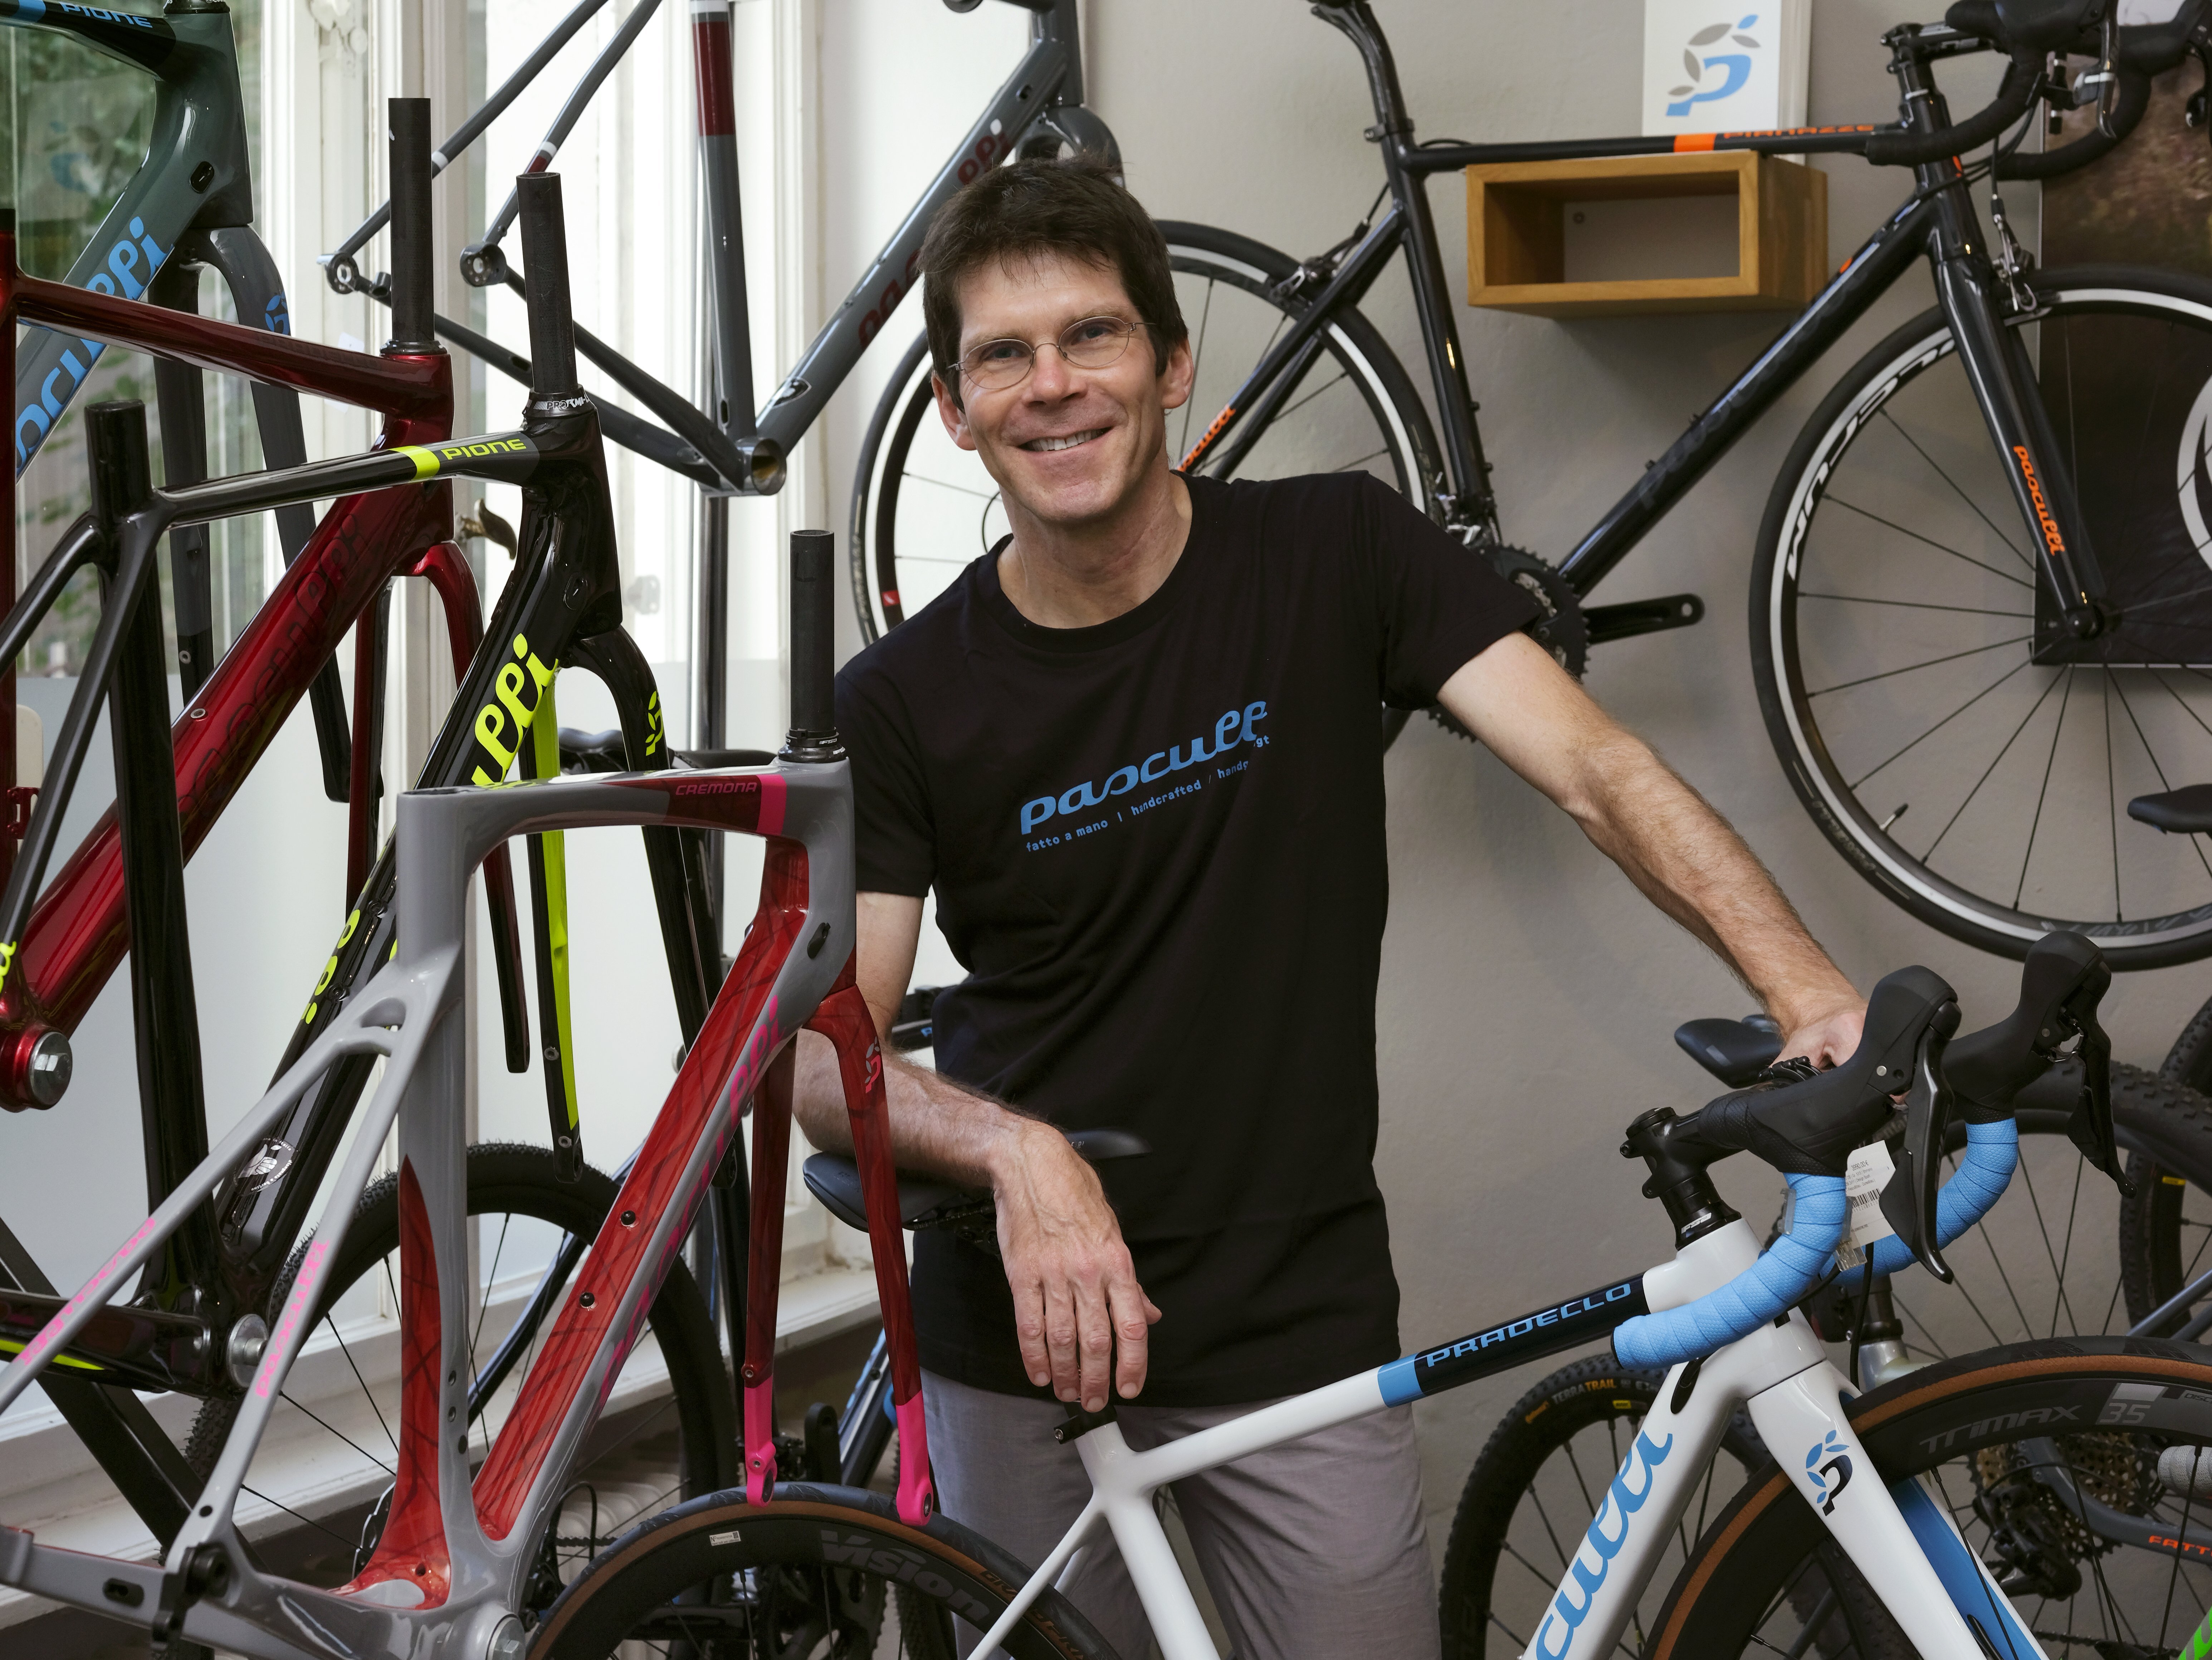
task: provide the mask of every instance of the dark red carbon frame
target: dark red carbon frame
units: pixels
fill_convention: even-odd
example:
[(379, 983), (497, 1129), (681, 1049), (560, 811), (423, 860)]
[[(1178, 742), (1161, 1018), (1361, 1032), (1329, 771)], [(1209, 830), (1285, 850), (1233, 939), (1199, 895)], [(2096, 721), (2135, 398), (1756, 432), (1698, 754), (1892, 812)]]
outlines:
[[(344, 498), (337, 502), (173, 731), (181, 841), (190, 857), (343, 637), (389, 578), (420, 568), (452, 534), (451, 484), (441, 483)], [(451, 361), (444, 355), (370, 356), (31, 277), (17, 270), (11, 222), (0, 223), (0, 325), (11, 352), (15, 324), (40, 324), (211, 370), (248, 376), (374, 410), (386, 417), (376, 447), (440, 442), (452, 436)], [(118, 833), (112, 809), (46, 885), (0, 995), (0, 1108), (20, 1110), (34, 1105), (27, 1087), (29, 1050), (46, 1028), (73, 1029), (128, 947)], [(13, 607), (15, 563), (0, 543), (0, 614)], [(0, 665), (0, 706), (9, 701), (13, 665)], [(12, 539), (15, 483), (11, 474), (5, 532)]]
[[(750, 1106), (754, 1122), (746, 1342), (744, 1372), (747, 1489), (764, 1499), (775, 1477), (771, 1399), (793, 1037), (772, 995), (779, 970), (801, 944), (810, 893), (805, 846), (775, 835), (783, 820), (783, 780), (768, 774), (734, 779), (609, 781), (685, 800), (686, 815), (714, 811), (726, 828), (769, 837), (757, 909), (738, 958), (685, 1061), (472, 1488), (478, 1522), (489, 1539), (508, 1537), (601, 1349), (610, 1352), (597, 1411), (643, 1330), (650, 1297), (641, 1297), (626, 1328), (613, 1325), (634, 1285), (659, 1286), (735, 1129), (733, 1112), (702, 1167), (694, 1164), (712, 1112), (724, 1096)], [(848, 958), (820, 1006), (799, 1025), (830, 1038), (838, 1056), (859, 1162), (864, 1173), (878, 1296), (892, 1359), (894, 1407), (903, 1448), (897, 1504), (902, 1518), (918, 1526), (934, 1511), (878, 1035)], [(660, 1261), (647, 1261), (647, 1247), (673, 1207), (683, 1207)], [(700, 1171), (690, 1192), (683, 1189), (687, 1170)]]
[(732, 135), (735, 131), (732, 64), (729, 18), (726, 12), (715, 11), (695, 15), (693, 25), (697, 134), (702, 137)]
[[(628, 1330), (611, 1329), (629, 1286), (645, 1271), (656, 1285), (668, 1262), (646, 1262), (646, 1249), (665, 1214), (683, 1197), (679, 1185), (726, 1087), (739, 1103), (754, 1094), (775, 1051), (793, 1034), (781, 1026), (771, 995), (777, 973), (799, 946), (808, 903), (807, 860), (801, 843), (775, 836), (768, 843), (758, 908), (739, 954), (633, 1164), (631, 1170), (474, 1485), (477, 1514), (488, 1537), (503, 1540), (512, 1529), (589, 1367), (604, 1343), (614, 1346), (605, 1383), (610, 1389), (642, 1330), (648, 1298), (642, 1298)], [(781, 780), (771, 776), (759, 781), (775, 787), (731, 796), (734, 829), (781, 819)], [(689, 1228), (678, 1225), (666, 1233), (670, 1251), (680, 1250)], [(718, 1164), (736, 1116), (732, 1113), (708, 1169)], [(772, 1209), (781, 1221), (781, 1191)]]
[(442, 1330), (434, 1245), (426, 1208), (412, 1161), (403, 1161), (398, 1176), (398, 1214), (402, 1267), (402, 1366), (401, 1443), (388, 1517), (371, 1561), (337, 1594), (354, 1594), (392, 1579), (414, 1585), (423, 1594), (422, 1608), (441, 1606), (451, 1590), (451, 1561), (439, 1499), (439, 1371)]

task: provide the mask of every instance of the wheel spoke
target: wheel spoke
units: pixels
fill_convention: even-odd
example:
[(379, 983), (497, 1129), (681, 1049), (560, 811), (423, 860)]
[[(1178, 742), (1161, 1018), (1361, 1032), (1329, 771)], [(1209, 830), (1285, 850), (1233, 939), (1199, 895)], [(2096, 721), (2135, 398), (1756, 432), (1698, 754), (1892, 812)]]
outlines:
[(1980, 776), (1922, 857), (1923, 866), (1932, 861), (1935, 852), (1984, 786), (2063, 678), (2054, 675), (1996, 756)]
[(1848, 787), (1853, 792), (1879, 773), (2030, 666), (2031, 660), (2024, 660), (2003, 675), (1943, 716), (1866, 773), (1850, 782)]
[(2063, 693), (2035, 810), (2013, 903), (2016, 910), (2024, 892), (2025, 879), (2032, 858), (2033, 849), (2039, 827), (2042, 811), (2047, 798), (2050, 781), (2070, 696), (2074, 667), (2069, 666), (2066, 674), (2066, 690)]
[(2022, 551), (1956, 482), (1896, 420), (1885, 404), (1881, 417), (1927, 464), (1990, 531), (1992, 534), (2032, 572), (2035, 569), (2033, 560)]
[(1929, 602), (1896, 600), (1863, 596), (1799, 591), (1798, 600), (1820, 599), (1926, 611), (1997, 617), (2015, 620), (2033, 620), (2034, 613), (1994, 610), (1984, 607), (1942, 605)]
[(1899, 668), (1862, 677), (1805, 694), (1808, 699), (1825, 696), (1982, 654), (1987, 651), (2024, 642), (2031, 639), (2033, 635), (2021, 635), (1926, 660)]
[(2032, 579), (2026, 580), (1869, 511), (1831, 493), (1823, 499), (1896, 532), (2033, 593), (2036, 586)]

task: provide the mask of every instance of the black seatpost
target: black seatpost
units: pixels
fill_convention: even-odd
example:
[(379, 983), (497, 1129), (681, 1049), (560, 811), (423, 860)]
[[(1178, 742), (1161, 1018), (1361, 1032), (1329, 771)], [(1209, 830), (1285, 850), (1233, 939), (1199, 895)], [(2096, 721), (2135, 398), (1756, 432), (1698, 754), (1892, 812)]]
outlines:
[(791, 535), (791, 729), (779, 758), (792, 762), (817, 763), (841, 760), (845, 754), (836, 735), (834, 711), (834, 620), (833, 535), (826, 531), (800, 530)]
[(393, 265), (388, 282), (393, 336), (383, 350), (386, 355), (441, 353), (434, 327), (430, 108), (428, 98), (395, 98), (389, 100), (389, 167), (392, 185), (391, 254)]
[(556, 173), (520, 174), (516, 184), (525, 267), (524, 289), (529, 323), (532, 391), (539, 400), (572, 397), (580, 390), (577, 376), (561, 181)]

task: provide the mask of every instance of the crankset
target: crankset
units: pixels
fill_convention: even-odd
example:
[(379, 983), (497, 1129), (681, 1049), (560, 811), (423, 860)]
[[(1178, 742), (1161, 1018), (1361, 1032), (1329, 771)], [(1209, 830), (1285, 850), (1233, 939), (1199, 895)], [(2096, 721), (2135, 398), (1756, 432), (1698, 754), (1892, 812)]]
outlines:
[[(1589, 638), (1581, 599), (1554, 568), (1527, 550), (1489, 541), (1476, 532), (1470, 544), (1489, 560), (1499, 575), (1529, 595), (1540, 610), (1540, 617), (1525, 631), (1548, 652), (1569, 674), (1579, 679), (1586, 671)], [(1453, 715), (1438, 705), (1429, 709), (1431, 718), (1449, 733), (1474, 742), (1473, 734)]]

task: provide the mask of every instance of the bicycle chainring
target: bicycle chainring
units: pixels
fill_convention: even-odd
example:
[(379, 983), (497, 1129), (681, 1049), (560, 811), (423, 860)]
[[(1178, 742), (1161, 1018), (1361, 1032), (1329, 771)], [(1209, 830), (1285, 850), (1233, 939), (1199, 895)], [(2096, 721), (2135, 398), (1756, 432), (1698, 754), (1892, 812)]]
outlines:
[[(1486, 557), (1498, 574), (1528, 594), (1539, 607), (1540, 617), (1524, 631), (1545, 648), (1569, 674), (1580, 680), (1588, 666), (1589, 636), (1579, 597), (1554, 568), (1527, 550), (1490, 541), (1479, 531), (1469, 534), (1469, 548)], [(1427, 710), (1431, 719), (1452, 734), (1474, 742), (1473, 736), (1458, 720), (1439, 706)]]

